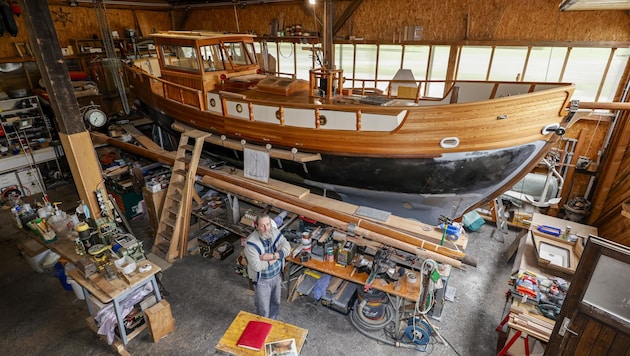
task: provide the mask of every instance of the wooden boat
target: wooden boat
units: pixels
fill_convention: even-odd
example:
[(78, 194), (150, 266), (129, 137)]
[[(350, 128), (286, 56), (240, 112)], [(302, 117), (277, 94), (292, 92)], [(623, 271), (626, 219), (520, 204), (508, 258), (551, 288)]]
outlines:
[[(127, 67), (127, 78), (139, 108), (165, 127), (176, 121), (214, 133), (207, 141), (214, 144), (210, 152), (236, 164), (243, 164), (244, 151), (251, 149), (268, 153), (272, 174), (283, 173), (285, 179), (321, 188), (351, 203), (435, 224), (442, 215), (454, 218), (500, 194), (532, 169), (564, 131), (567, 115), (566, 107), (574, 90), (573, 84), (563, 83), (457, 81), (397, 81), (398, 93), (379, 94), (364, 87), (352, 88), (347, 85), (358, 82), (344, 77), (342, 70), (312, 69), (308, 81), (261, 72), (255, 53), (253, 35), (170, 31), (153, 34), (158, 56), (136, 60)], [(433, 85), (443, 85), (445, 94), (442, 98), (423, 97), (424, 87)]]

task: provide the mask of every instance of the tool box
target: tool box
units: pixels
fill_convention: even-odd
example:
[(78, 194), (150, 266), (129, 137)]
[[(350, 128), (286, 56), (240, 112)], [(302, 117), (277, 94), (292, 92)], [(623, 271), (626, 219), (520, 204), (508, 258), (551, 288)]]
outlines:
[(339, 287), (335, 293), (327, 293), (321, 300), (322, 305), (326, 306), (334, 310), (344, 314), (348, 314), (352, 308), (356, 299), (358, 286), (357, 284), (348, 281), (344, 281)]

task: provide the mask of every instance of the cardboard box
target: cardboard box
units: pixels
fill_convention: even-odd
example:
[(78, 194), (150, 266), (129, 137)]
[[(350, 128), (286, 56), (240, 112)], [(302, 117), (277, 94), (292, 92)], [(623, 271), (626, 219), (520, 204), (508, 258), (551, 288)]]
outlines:
[(147, 191), (154, 193), (159, 191), (162, 190), (161, 183), (155, 182), (146, 182), (145, 185)]
[(174, 331), (174, 320), (172, 316), (170, 304), (165, 300), (161, 300), (160, 302), (145, 310), (144, 311), (149, 330), (155, 343), (165, 336)]
[(231, 243), (227, 242), (223, 241), (225, 242), (220, 243), (217, 247), (213, 249), (213, 257), (222, 260), (229, 256), (230, 255), (234, 252), (234, 247)]

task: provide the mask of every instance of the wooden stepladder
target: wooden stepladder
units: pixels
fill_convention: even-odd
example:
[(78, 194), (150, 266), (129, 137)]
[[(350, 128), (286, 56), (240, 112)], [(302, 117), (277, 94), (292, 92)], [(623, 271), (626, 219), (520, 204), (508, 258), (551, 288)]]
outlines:
[[(186, 253), (188, 246), (188, 237), (192, 200), (194, 194), (193, 190), (197, 169), (205, 138), (212, 134), (197, 130), (192, 130), (182, 133), (174, 162), (171, 179), (163, 205), (160, 219), (157, 230), (152, 252), (171, 263), (177, 257), (182, 258)], [(191, 146), (191, 139), (195, 141)]]

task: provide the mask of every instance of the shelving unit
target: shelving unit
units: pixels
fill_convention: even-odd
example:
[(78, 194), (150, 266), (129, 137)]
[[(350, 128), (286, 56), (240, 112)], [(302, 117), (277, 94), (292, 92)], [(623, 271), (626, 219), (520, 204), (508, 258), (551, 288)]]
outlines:
[(11, 186), (13, 190), (17, 190), (23, 195), (30, 195), (42, 192), (45, 188), (39, 165), (48, 162), (54, 162), (57, 166), (53, 168), (61, 172), (59, 159), (63, 154), (62, 147), (54, 144), (53, 135), (53, 129), (50, 121), (43, 113), (37, 96), (0, 101), (0, 145), (2, 153), (0, 160), (0, 190), (4, 190)]

